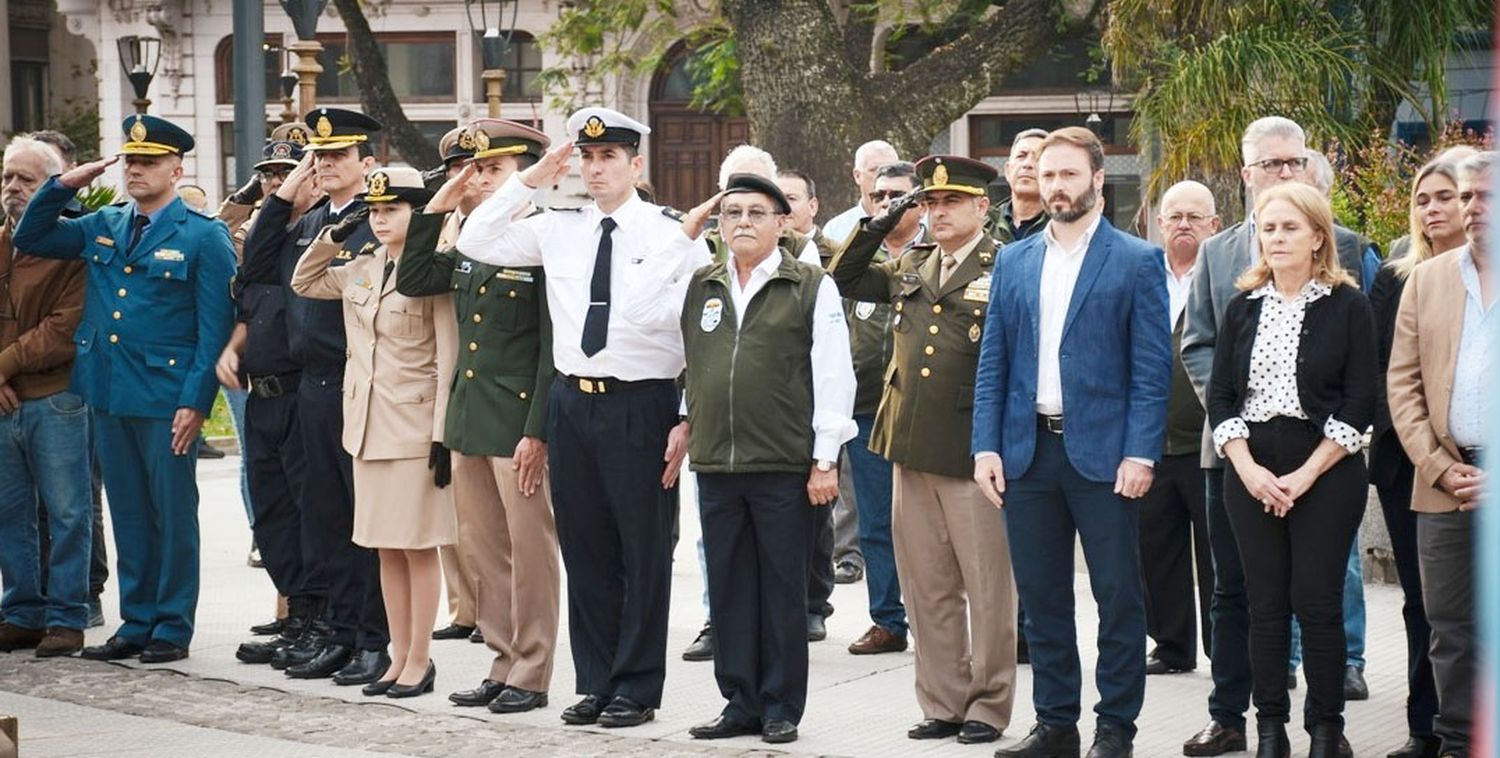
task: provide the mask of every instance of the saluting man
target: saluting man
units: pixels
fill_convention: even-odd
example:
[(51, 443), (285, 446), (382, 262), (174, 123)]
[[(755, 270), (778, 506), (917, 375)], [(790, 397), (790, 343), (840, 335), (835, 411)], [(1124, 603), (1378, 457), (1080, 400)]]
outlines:
[[(182, 156), (195, 145), (190, 133), (155, 116), (134, 115), (122, 124), (126, 139), (118, 156), (88, 163), (52, 178), (37, 192), (14, 233), (14, 246), (25, 253), (60, 259), (82, 258), (89, 265), (84, 316), (75, 336), (77, 351), (72, 386), (94, 410), (94, 434), (110, 505), (118, 556), (122, 625), (106, 644), (84, 649), (83, 658), (115, 660), (138, 656), (146, 664), (185, 659), (192, 638), (199, 585), (198, 493), (195, 472), (197, 436), (219, 390), (213, 367), (231, 331), (233, 312), (229, 289), (236, 259), (225, 224), (188, 209), (174, 191), (182, 175)], [(76, 219), (59, 219), (59, 214), (78, 190), (87, 186), (122, 156), (128, 201)]]
[[(444, 442), (453, 452), (453, 480), (459, 527), (455, 553), (476, 604), (476, 619), (482, 638), (496, 654), (487, 676), (476, 688), (451, 694), (449, 701), (502, 713), (521, 712), (546, 706), (559, 621), (561, 571), (555, 523), (544, 480), (547, 455), (546, 408), (554, 376), (551, 320), (547, 307), (544, 270), (539, 266), (497, 266), (476, 262), (451, 246), (471, 205), (490, 196), (521, 168), (536, 164), (551, 141), (546, 135), (521, 123), (481, 118), (464, 127), (454, 144), (472, 155), (419, 214), (413, 216), (397, 278), (397, 291), (409, 296), (453, 294), (458, 328), (458, 356), (449, 400)], [(516, 211), (520, 218), (537, 212), (529, 203)]]
[[(988, 204), (985, 187), (998, 176), (995, 168), (968, 158), (938, 155), (925, 157), (915, 165), (923, 186), (889, 204), (884, 212), (862, 224), (833, 263), (832, 275), (844, 297), (893, 304), (893, 353), (869, 448), (893, 463), (892, 528), (898, 577), (915, 637), (917, 701), (925, 719), (907, 732), (912, 740), (956, 737), (963, 743), (993, 742), (1009, 724), (1013, 704), (1016, 660), (1016, 600), (1005, 525), (973, 480), (969, 446), (975, 373), (998, 245), (982, 231)], [(894, 260), (873, 264), (875, 253), (906, 212), (918, 200), (926, 212), (929, 230), (936, 244), (916, 244)]]
[[(649, 128), (609, 108), (585, 108), (568, 118), (568, 132), (576, 136), (583, 178), (593, 203), (587, 207), (515, 219), (539, 188), (555, 184), (568, 173), (574, 141), (552, 148), (538, 164), (511, 178), (469, 217), (459, 238), (459, 250), (479, 262), (501, 266), (543, 266), (554, 331), (553, 356), (557, 372), (548, 407), (549, 462), (555, 518), (568, 580), (570, 638), (581, 701), (562, 712), (565, 723), (631, 727), (653, 719), (663, 692), (673, 524), (677, 514), (675, 480), (685, 448), (686, 426), (678, 424), (679, 395), (675, 382), (685, 363), (678, 325), (646, 327), (627, 318), (618, 306), (632, 298), (660, 298), (667, 286), (619, 287), (625, 274), (642, 263), (652, 248), (680, 234), (677, 213), (639, 199), (634, 186), (644, 167), (637, 146)], [(698, 246), (671, 275), (682, 276), (710, 261), (706, 246)]]

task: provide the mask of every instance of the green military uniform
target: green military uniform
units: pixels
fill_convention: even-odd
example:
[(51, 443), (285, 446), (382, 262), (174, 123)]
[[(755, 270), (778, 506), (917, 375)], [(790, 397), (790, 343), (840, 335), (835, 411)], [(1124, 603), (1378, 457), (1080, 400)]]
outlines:
[[(855, 298), (845, 298), (845, 314), (850, 334), (851, 349), (858, 386), (855, 409), (855, 416), (876, 414), (884, 389), (886, 372), (894, 352), (893, 335), (894, 310), (890, 302), (861, 301)], [(890, 260), (889, 252), (882, 243), (870, 261), (878, 265)], [(908, 245), (907, 250), (920, 246), (930, 248), (933, 243), (925, 232)], [(831, 267), (832, 259), (824, 263)]]
[(1050, 218), (1045, 209), (1032, 219), (1022, 221), (1018, 226), (1014, 218), (1012, 202), (1008, 200), (992, 207), (986, 216), (985, 232), (1003, 245), (1022, 240), (1044, 228)]

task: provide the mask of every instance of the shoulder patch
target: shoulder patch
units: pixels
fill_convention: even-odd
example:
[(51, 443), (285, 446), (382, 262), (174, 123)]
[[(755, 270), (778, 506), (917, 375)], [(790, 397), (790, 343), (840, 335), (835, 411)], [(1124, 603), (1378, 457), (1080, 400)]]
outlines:
[(553, 206), (546, 209), (547, 211), (562, 212), (568, 212), (581, 213), (584, 209), (581, 207), (559, 207)]
[(685, 213), (674, 208), (666, 206), (662, 206), (661, 211), (662, 215), (675, 221), (680, 221), (685, 217)]

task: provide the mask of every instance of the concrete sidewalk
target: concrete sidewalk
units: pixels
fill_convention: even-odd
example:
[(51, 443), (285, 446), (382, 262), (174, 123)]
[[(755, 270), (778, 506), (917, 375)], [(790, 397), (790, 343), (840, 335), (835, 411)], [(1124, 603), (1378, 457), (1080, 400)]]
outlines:
[[(684, 512), (675, 562), (666, 697), (654, 723), (623, 731), (563, 727), (558, 712), (575, 700), (565, 618), (549, 707), (526, 714), (504, 717), (449, 705), (446, 693), (475, 686), (488, 672), (489, 650), (465, 641), (434, 642), (433, 656), (439, 670), (436, 695), (402, 701), (401, 708), (435, 719), (481, 719), (493, 733), (495, 754), (563, 755), (762, 754), (766, 746), (750, 737), (705, 744), (688, 738), (687, 728), (715, 716), (723, 703), (713, 680), (711, 663), (685, 663), (679, 656), (703, 623), (702, 588), (694, 546), (700, 530), (694, 510)], [(314, 718), (319, 708), (339, 709), (341, 702), (370, 704), (356, 689), (335, 687), (330, 681), (295, 681), (268, 667), (239, 664), (233, 655), (236, 644), (249, 638), (247, 627), (271, 618), (275, 592), (262, 572), (244, 565), (250, 538), (239, 497), (237, 457), (200, 462), (203, 588), (191, 658), (165, 667), (202, 680), (224, 680), (248, 688), (275, 688), (289, 704), (284, 719)], [(844, 649), (869, 626), (863, 583), (836, 587), (828, 640), (811, 645), (810, 697), (799, 741), (781, 748), (789, 753), (852, 756), (990, 756), (995, 746), (961, 746), (952, 741), (914, 742), (905, 737), (906, 728), (920, 719), (912, 687), (912, 653), (855, 657)], [(107, 730), (112, 744), (153, 744), (150, 734), (171, 732), (193, 747), (164, 755), (358, 755), (332, 752), (327, 745), (303, 754), (281, 745), (255, 749), (248, 740), (227, 753), (218, 748), (226, 733), (267, 734), (231, 711), (222, 720), (188, 719), (165, 702), (158, 712), (113, 698), (109, 689), (92, 695), (85, 709), (11, 695), (0, 696), (0, 712), (20, 713), (23, 756), (79, 755), (77, 746)], [(1380, 756), (1405, 742), (1405, 640), (1400, 615), (1401, 595), (1395, 587), (1368, 586), (1367, 676), (1372, 698), (1347, 706), (1348, 734), (1358, 756)], [(1207, 722), (1206, 699), (1211, 683), (1204, 660), (1197, 672), (1149, 679), (1135, 755), (1147, 757), (1180, 755), (1181, 743)], [(1089, 710), (1096, 698), (1091, 681), (1097, 618), (1085, 575), (1077, 575), (1075, 585), (1085, 681), (1083, 733), (1086, 746), (1093, 726)], [(431, 755), (431, 737), (415, 731), (405, 737), (355, 728), (342, 749)], [(1030, 668), (1019, 669), (1017, 706), (1003, 743), (1022, 738), (1033, 724)], [(103, 643), (118, 622), (112, 580), (105, 605), (109, 625), (89, 632), (88, 644)], [(1306, 750), (1307, 740), (1296, 718), (1292, 731), (1294, 750)], [(3, 672), (21, 663), (0, 659), (0, 691), (9, 689)], [(506, 728), (531, 737), (507, 744)], [(1293, 692), (1293, 713), (1298, 712), (1305, 687)], [(557, 739), (528, 741), (543, 729)], [(58, 666), (103, 665), (72, 661)]]

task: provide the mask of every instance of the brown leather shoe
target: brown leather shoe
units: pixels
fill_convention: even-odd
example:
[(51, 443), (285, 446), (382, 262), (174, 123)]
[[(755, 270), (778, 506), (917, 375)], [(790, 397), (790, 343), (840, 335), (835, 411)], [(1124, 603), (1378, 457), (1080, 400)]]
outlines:
[(1223, 725), (1216, 721), (1210, 721), (1207, 726), (1183, 744), (1183, 752), (1184, 756), (1216, 756), (1232, 752), (1239, 752), (1247, 750), (1246, 739), (1243, 732)]
[(84, 640), (83, 631), (66, 628), (54, 627), (47, 630), (45, 635), (37, 646), (35, 653), (36, 658), (70, 656), (81, 651)]
[(898, 637), (879, 625), (873, 625), (860, 638), (850, 645), (848, 649), (851, 654), (858, 655), (866, 655), (906, 651), (908, 645), (907, 637), (902, 636)]
[(45, 636), (45, 631), (41, 629), (31, 629), (15, 625), (8, 622), (0, 622), (0, 652), (8, 652), (36, 647)]

